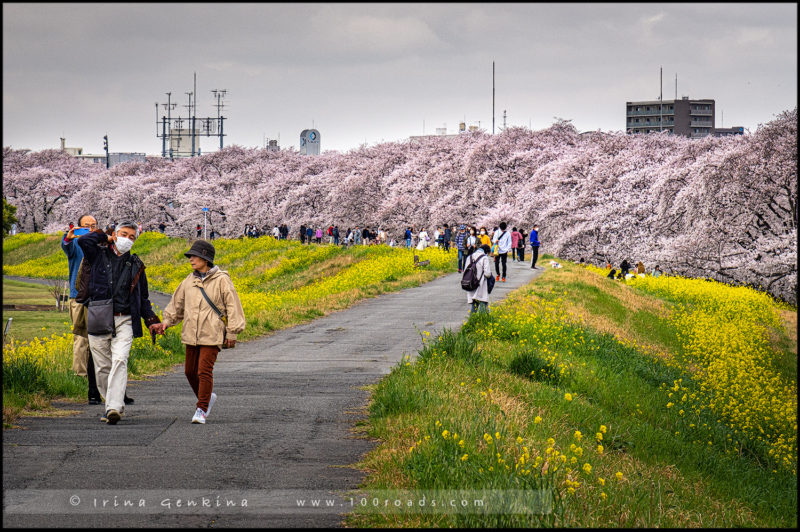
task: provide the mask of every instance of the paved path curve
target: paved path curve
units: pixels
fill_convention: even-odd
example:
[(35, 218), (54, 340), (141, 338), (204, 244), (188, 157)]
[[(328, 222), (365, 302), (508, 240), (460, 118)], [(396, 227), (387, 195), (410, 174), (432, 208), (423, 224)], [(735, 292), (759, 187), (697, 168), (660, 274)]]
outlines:
[[(294, 497), (312, 497), (356, 488), (364, 474), (350, 467), (377, 443), (351, 436), (354, 423), (363, 417), (369, 394), (359, 387), (379, 381), (406, 354), (414, 354), (422, 346), (417, 330), (437, 331), (460, 327), (469, 310), (457, 274), (450, 274), (422, 286), (365, 300), (353, 307), (221, 352), (214, 370), (214, 388), (219, 398), (205, 425), (191, 425), (195, 399), (181, 369), (166, 375), (129, 385), (136, 400), (116, 427), (99, 422), (102, 406), (67, 405), (81, 414), (60, 418), (26, 418), (18, 422), (24, 429), (3, 431), (4, 522), (6, 526), (84, 527), (141, 526), (182, 527), (339, 527), (346, 508), (331, 510), (297, 509)], [(498, 283), (491, 300), (498, 301), (542, 272), (527, 265), (509, 261), (509, 283)], [(226, 501), (238, 501), (234, 494), (248, 499), (248, 508), (226, 508)], [(196, 501), (202, 509), (176, 508), (178, 499)], [(135, 505), (126, 509), (125, 500)]]

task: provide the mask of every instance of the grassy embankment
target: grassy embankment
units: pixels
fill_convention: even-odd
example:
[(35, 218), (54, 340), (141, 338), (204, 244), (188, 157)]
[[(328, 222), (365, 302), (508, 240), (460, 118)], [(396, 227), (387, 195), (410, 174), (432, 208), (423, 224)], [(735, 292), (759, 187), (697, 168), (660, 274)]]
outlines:
[[(417, 252), (383, 246), (359, 246), (346, 249), (328, 245), (301, 245), (296, 241), (277, 241), (269, 236), (256, 239), (215, 240), (217, 266), (230, 273), (242, 301), (247, 327), (238, 339), (246, 340), (301, 323), (347, 307), (365, 298), (421, 284), (455, 269), (456, 254), (433, 249)], [(15, 342), (4, 345), (4, 426), (24, 412), (45, 407), (51, 398), (64, 397), (79, 400), (86, 396), (86, 380), (71, 373), (71, 335), (67, 333), (27, 342)], [(24, 234), (5, 239), (3, 243), (3, 274), (12, 276), (65, 279), (68, 271), (66, 257), (60, 248), (58, 235)], [(157, 233), (144, 233), (137, 241), (133, 249), (146, 263), (149, 288), (170, 294), (192, 270), (183, 254), (190, 246), (185, 239), (170, 238)], [(170, 328), (154, 347), (148, 336), (135, 340), (129, 364), (130, 378), (140, 378), (160, 372), (183, 360), (183, 352), (177, 328)], [(429, 267), (413, 269), (414, 252), (423, 260), (431, 260)], [(58, 317), (62, 321), (70, 319), (65, 314)]]
[[(359, 429), (382, 443), (358, 465), (368, 472), (358, 510), (347, 517), (347, 525), (372, 527), (445, 526), (751, 527), (797, 526), (797, 309), (777, 304), (760, 292), (703, 281), (672, 278), (642, 279), (626, 284), (604, 278), (604, 274), (563, 261), (564, 269), (547, 271), (533, 283), (514, 292), (488, 314), (472, 315), (458, 333), (446, 331), (438, 338), (425, 338), (417, 358), (404, 360), (373, 388), (368, 420)], [(429, 500), (445, 490), (500, 490), (506, 503), (517, 490), (529, 493), (537, 488), (553, 494), (552, 514), (432, 512)], [(396, 501), (419, 500), (426, 493), (429, 510), (386, 508)], [(480, 492), (464, 491), (463, 501)]]

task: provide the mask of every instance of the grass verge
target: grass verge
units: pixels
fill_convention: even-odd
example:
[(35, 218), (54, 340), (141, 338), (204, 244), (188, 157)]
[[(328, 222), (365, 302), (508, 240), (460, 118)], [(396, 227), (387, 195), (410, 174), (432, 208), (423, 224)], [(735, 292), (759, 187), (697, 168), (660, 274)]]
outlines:
[[(495, 512), (423, 511), (417, 506), (360, 508), (347, 516), (346, 526), (377, 527), (474, 527), (565, 526), (588, 527), (794, 527), (797, 521), (796, 435), (793, 445), (795, 462), (787, 466), (767, 449), (781, 449), (776, 440), (763, 447), (746, 427), (726, 418), (720, 405), (692, 410), (689, 397), (705, 398), (693, 371), (704, 368), (686, 337), (686, 297), (661, 298), (646, 289), (609, 280), (562, 260), (563, 269), (548, 270), (533, 283), (516, 291), (489, 313), (472, 315), (459, 332), (446, 331), (433, 342), (426, 341), (415, 359), (406, 358), (373, 388), (368, 418), (359, 428), (382, 443), (357, 465), (369, 474), (359, 492), (372, 493), (434, 494), (454, 490), (497, 490), (508, 497), (495, 502)], [(520, 491), (543, 490), (551, 495), (551, 513), (526, 512), (510, 505)], [(774, 333), (773, 358), (783, 358), (781, 333)], [(790, 396), (779, 396), (796, 415), (796, 391), (793, 404)], [(796, 377), (785, 384), (796, 389)]]

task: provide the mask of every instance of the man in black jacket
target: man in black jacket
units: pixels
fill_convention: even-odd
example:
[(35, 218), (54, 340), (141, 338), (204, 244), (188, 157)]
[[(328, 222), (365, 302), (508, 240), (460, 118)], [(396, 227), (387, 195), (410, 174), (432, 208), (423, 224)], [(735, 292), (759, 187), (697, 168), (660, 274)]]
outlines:
[[(142, 336), (142, 318), (152, 331), (158, 330), (157, 324), (161, 322), (151, 307), (144, 264), (138, 256), (129, 253), (138, 235), (137, 226), (134, 222), (124, 222), (117, 225), (114, 234), (110, 236), (101, 231), (90, 232), (77, 240), (89, 265), (88, 294), (89, 302), (112, 301), (108, 313), (113, 312), (113, 330), (107, 334), (89, 334), (89, 344), (95, 363), (97, 386), (105, 401), (105, 415), (100, 419), (110, 424), (116, 424), (124, 411), (124, 400), (127, 381), (127, 363), (133, 339)], [(90, 332), (94, 325), (89, 323)]]

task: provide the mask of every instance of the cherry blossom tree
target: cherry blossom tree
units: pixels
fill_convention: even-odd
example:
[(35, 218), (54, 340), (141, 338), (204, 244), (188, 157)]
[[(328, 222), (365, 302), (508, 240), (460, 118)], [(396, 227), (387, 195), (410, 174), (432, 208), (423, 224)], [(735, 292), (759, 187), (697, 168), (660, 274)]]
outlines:
[(83, 212), (92, 211), (100, 222), (131, 218), (150, 228), (164, 221), (169, 235), (193, 237), (195, 226), (203, 221), (202, 208), (207, 206), (210, 227), (225, 237), (239, 236), (245, 224), (268, 225), (289, 224), (292, 236), (300, 225), (383, 228), (392, 235), (411, 225), (431, 229), (440, 224), (477, 223), (491, 227), (502, 221), (527, 229), (538, 222), (542, 251), (568, 259), (618, 264), (624, 259), (659, 265), (668, 272), (756, 286), (797, 304), (797, 112), (794, 108), (745, 136), (693, 139), (665, 134), (635, 135), (598, 132), (579, 133), (569, 121), (560, 120), (542, 131), (511, 127), (494, 136), (483, 131), (361, 147), (345, 153), (327, 152), (319, 156), (304, 156), (292, 149), (276, 152), (232, 146), (198, 158), (124, 163), (110, 169), (82, 162), (54, 149), (35, 153), (6, 147), (3, 152), (4, 196), (16, 207), (22, 231), (57, 230)]

